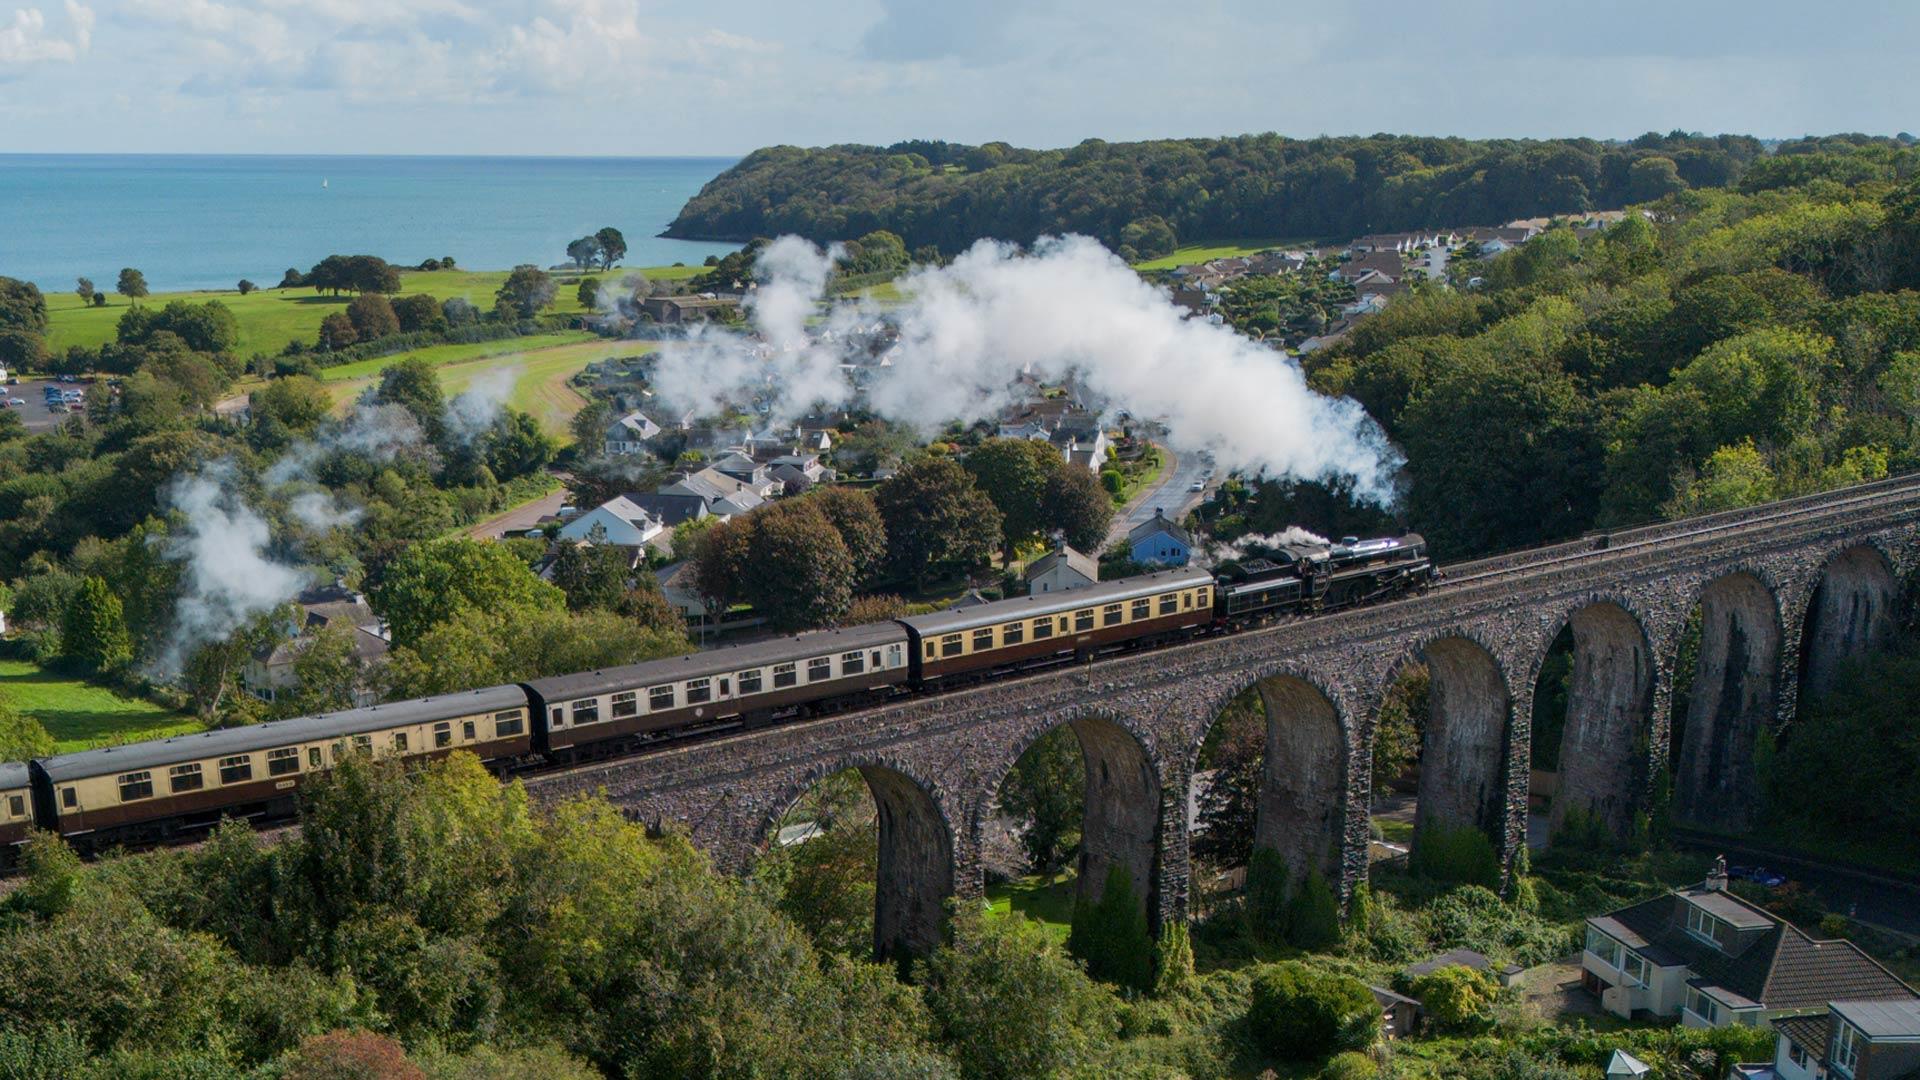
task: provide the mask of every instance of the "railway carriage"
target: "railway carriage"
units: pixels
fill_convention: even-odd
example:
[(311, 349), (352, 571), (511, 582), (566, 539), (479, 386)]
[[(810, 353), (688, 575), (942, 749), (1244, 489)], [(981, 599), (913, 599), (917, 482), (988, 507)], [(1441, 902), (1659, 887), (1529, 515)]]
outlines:
[(513, 761), (530, 755), (532, 739), (526, 696), (518, 686), (509, 685), (63, 755), (31, 763), (38, 825), (92, 846), (165, 837), (177, 831), (216, 824), (223, 817), (281, 816), (292, 812), (295, 793), (305, 777), (324, 771), (351, 751), (424, 760), (464, 749), (490, 761)]
[(1214, 620), (1214, 579), (1206, 571), (1189, 568), (1155, 573), (1068, 591), (987, 603), (968, 608), (907, 617), (899, 621), (912, 636), (915, 681), (934, 685), (961, 679), (980, 678), (997, 671), (1040, 665), (1065, 657), (1084, 656), (1193, 632)]
[(688, 732), (736, 723), (758, 723), (811, 709), (888, 694), (908, 680), (907, 631), (890, 622), (807, 634), (596, 671), (531, 681), (523, 686), (544, 721), (545, 751), (562, 761), (607, 754), (653, 739), (663, 732)]
[(19, 846), (24, 843), (34, 822), (29, 765), (22, 763), (0, 763), (0, 869), (16, 865)]

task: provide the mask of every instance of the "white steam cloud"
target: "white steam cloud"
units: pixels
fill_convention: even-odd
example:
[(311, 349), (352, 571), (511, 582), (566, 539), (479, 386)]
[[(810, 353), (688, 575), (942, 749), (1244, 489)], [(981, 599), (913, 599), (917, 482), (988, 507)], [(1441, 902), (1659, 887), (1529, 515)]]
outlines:
[[(898, 283), (907, 302), (883, 314), (899, 326), (890, 364), (867, 370), (866, 401), (879, 415), (923, 429), (989, 419), (1013, 400), (1010, 388), (1023, 373), (1056, 383), (1070, 378), (1106, 406), (1165, 421), (1177, 447), (1209, 451), (1227, 468), (1304, 479), (1350, 479), (1358, 496), (1390, 503), (1402, 458), (1358, 402), (1316, 394), (1293, 359), (1222, 326), (1184, 318), (1165, 292), (1144, 281), (1115, 255), (1088, 237), (1045, 237), (1027, 253), (1007, 244), (983, 240), (947, 266), (918, 270)], [(768, 246), (756, 267), (761, 281), (747, 309), (760, 339), (696, 328), (686, 347), (666, 350), (657, 368), (656, 387), (666, 401), (710, 415), (730, 405), (754, 408), (774, 420), (791, 419), (816, 404), (845, 405), (854, 396), (841, 364), (865, 358), (855, 332), (884, 316), (879, 307), (844, 303), (810, 327), (834, 254), (787, 236)]]
[(169, 556), (183, 563), (182, 589), (176, 605), (174, 632), (156, 665), (166, 674), (179, 673), (187, 657), (203, 644), (226, 638), (256, 616), (288, 600), (305, 584), (305, 576), (295, 568), (276, 561), (267, 553), (271, 538), (268, 523), (239, 496), (235, 469), (230, 462), (218, 462), (198, 474), (177, 478), (165, 492), (164, 502), (185, 517), (185, 527), (170, 537)]
[(489, 372), (478, 378), (464, 391), (447, 402), (445, 422), (449, 440), (463, 446), (470, 445), (492, 428), (502, 413), (515, 387), (522, 369), (517, 366)]

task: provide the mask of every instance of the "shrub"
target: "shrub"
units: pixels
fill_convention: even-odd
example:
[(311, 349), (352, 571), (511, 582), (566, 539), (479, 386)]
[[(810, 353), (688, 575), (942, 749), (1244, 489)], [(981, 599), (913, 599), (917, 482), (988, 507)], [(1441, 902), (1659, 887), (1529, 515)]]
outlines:
[(1246, 877), (1246, 915), (1252, 936), (1258, 941), (1274, 941), (1284, 938), (1287, 922), (1287, 868), (1279, 854), (1271, 848), (1256, 848), (1249, 862)]
[(1408, 866), (1413, 873), (1443, 881), (1477, 885), (1490, 889), (1498, 889), (1500, 880), (1500, 862), (1491, 839), (1472, 825), (1454, 829), (1431, 823), (1416, 836)]
[(1287, 906), (1287, 935), (1290, 942), (1303, 950), (1316, 951), (1330, 947), (1339, 940), (1340, 926), (1337, 900), (1329, 884), (1319, 870), (1312, 870), (1300, 889)]
[(1371, 1058), (1365, 1054), (1357, 1051), (1348, 1051), (1337, 1055), (1329, 1061), (1326, 1067), (1320, 1074), (1321, 1080), (1372, 1080), (1379, 1075), (1379, 1070)]
[(426, 1074), (408, 1059), (405, 1050), (391, 1039), (369, 1032), (337, 1031), (307, 1039), (281, 1075), (284, 1080), (426, 1080)]
[(1492, 1005), (1498, 994), (1498, 986), (1488, 974), (1461, 965), (1448, 965), (1414, 979), (1409, 989), (1412, 996), (1420, 1000), (1430, 1018), (1444, 1031), (1468, 1033), (1483, 1031), (1490, 1024)]
[(1160, 998), (1176, 994), (1192, 983), (1194, 976), (1194, 958), (1190, 933), (1184, 920), (1176, 920), (1164, 928), (1155, 950), (1154, 995)]
[(1247, 1018), (1252, 1035), (1267, 1052), (1280, 1059), (1294, 1061), (1318, 1059), (1344, 1051), (1364, 1049), (1374, 1041), (1379, 1031), (1381, 1012), (1368, 988), (1356, 978), (1315, 969), (1299, 962), (1291, 961), (1265, 966), (1254, 975), (1252, 999)]
[(1153, 946), (1143, 908), (1132, 886), (1131, 875), (1122, 864), (1110, 866), (1100, 900), (1092, 904), (1076, 903), (1068, 941), (1069, 952), (1085, 961), (1088, 973), (1094, 978), (1144, 991), (1151, 986)]

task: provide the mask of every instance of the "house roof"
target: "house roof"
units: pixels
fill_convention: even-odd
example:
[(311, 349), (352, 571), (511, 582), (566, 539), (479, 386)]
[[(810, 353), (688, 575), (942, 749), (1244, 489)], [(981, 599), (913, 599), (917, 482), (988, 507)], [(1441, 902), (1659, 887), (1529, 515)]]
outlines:
[(1098, 580), (1098, 560), (1063, 544), (1057, 548), (1040, 557), (1030, 564), (1026, 573), (1027, 580), (1031, 580), (1054, 569), (1063, 563), (1069, 568), (1090, 582)]
[(569, 523), (568, 529), (599, 514), (606, 514), (635, 528), (644, 533), (652, 525), (659, 524), (660, 516), (634, 501), (633, 497), (622, 495), (611, 499)]
[(1419, 963), (1409, 966), (1406, 970), (1406, 975), (1410, 978), (1418, 978), (1445, 967), (1461, 966), (1477, 971), (1486, 971), (1490, 969), (1490, 962), (1485, 955), (1466, 948), (1456, 948), (1439, 954)]
[(750, 456), (739, 453), (729, 453), (711, 464), (708, 468), (726, 474), (740, 474), (753, 475), (761, 466)]
[(1892, 1000), (1833, 1000), (1830, 1009), (1871, 1039), (1920, 1038), (1920, 999)]
[[(1730, 893), (1702, 886), (1672, 892), (1589, 920), (1590, 924), (1632, 948), (1660, 967), (1683, 964), (1694, 974), (1689, 984), (1716, 991), (1715, 995), (1739, 1007), (1739, 998), (1771, 1010), (1813, 1008), (1837, 1000), (1915, 999), (1917, 993), (1847, 940), (1817, 941), (1789, 923)], [(1686, 931), (1686, 908), (1695, 903), (1732, 925), (1744, 940), (1737, 953), (1729, 954)]]
[(618, 419), (606, 429), (605, 435), (610, 440), (644, 441), (659, 433), (660, 427), (641, 413), (636, 411)]
[(1135, 543), (1163, 532), (1183, 544), (1191, 546), (1191, 537), (1182, 527), (1164, 516), (1164, 512), (1156, 508), (1155, 516), (1130, 530), (1128, 534), (1129, 543)]
[(705, 517), (709, 512), (709, 499), (694, 493), (663, 490), (655, 493), (629, 493), (621, 497), (656, 517), (666, 528), (671, 528), (685, 521)]
[(1828, 1012), (1807, 1015), (1777, 1018), (1771, 1022), (1776, 1031), (1786, 1036), (1790, 1041), (1816, 1056), (1824, 1055), (1831, 1033), (1831, 1018)]
[(1635, 1077), (1649, 1075), (1652, 1070), (1649, 1065), (1623, 1049), (1616, 1049), (1611, 1056), (1605, 1068), (1605, 1075), (1610, 1078), (1617, 1077)]

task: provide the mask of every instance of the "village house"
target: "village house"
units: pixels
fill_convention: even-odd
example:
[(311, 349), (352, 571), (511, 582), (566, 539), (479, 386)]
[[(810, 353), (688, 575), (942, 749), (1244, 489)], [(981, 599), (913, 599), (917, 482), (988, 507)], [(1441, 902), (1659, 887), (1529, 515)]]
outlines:
[(1132, 561), (1146, 565), (1163, 566), (1186, 566), (1191, 556), (1192, 538), (1186, 530), (1165, 517), (1163, 509), (1156, 507), (1154, 517), (1133, 528), (1128, 535), (1128, 546)]
[(1816, 940), (1789, 923), (1730, 892), (1723, 860), (1702, 883), (1586, 920), (1582, 982), (1607, 1011), (1619, 1016), (1677, 1017), (1686, 1026), (1762, 1025), (1781, 1017), (1825, 1009), (1827, 1002), (1913, 1000), (1916, 992), (1846, 940)]
[(1098, 582), (1098, 563), (1095, 558), (1077, 551), (1064, 543), (1059, 543), (1054, 550), (1038, 558), (1027, 567), (1026, 578), (1030, 597), (1088, 587)]
[(604, 452), (609, 457), (632, 455), (647, 450), (649, 442), (661, 432), (661, 427), (636, 410), (617, 420), (607, 428), (604, 437)]
[(1373, 252), (1353, 257), (1333, 272), (1333, 276), (1342, 281), (1355, 283), (1372, 274), (1388, 281), (1398, 282), (1406, 275), (1402, 256), (1393, 252)]
[(818, 453), (807, 451), (787, 454), (775, 458), (767, 465), (770, 477), (782, 485), (785, 495), (790, 496), (801, 494), (819, 484), (832, 482), (836, 477), (834, 470), (827, 468), (821, 464)]
[[(337, 628), (351, 632), (352, 654), (364, 670), (383, 664), (391, 646), (384, 621), (373, 612), (364, 595), (337, 583), (304, 590), (293, 600), (300, 610), (289, 637), (272, 647), (255, 652), (241, 669), (241, 686), (268, 703), (300, 685), (294, 666), (315, 635), (324, 629)], [(355, 692), (355, 706), (374, 704), (376, 698), (371, 686), (362, 684)]]
[(574, 542), (595, 542), (626, 548), (639, 548), (664, 531), (665, 526), (660, 518), (624, 495), (618, 496), (567, 522), (558, 532), (559, 540)]
[(1920, 1000), (1892, 1000), (1832, 1001), (1820, 1012), (1774, 1020), (1776, 1036), (1774, 1060), (1769, 1064), (1737, 1066), (1731, 1075), (1738, 1080), (1920, 1080)]
[(683, 559), (656, 570), (655, 578), (665, 599), (681, 616), (690, 622), (696, 622), (707, 617), (708, 610), (694, 583), (694, 565), (691, 560)]
[(672, 325), (705, 320), (720, 316), (739, 307), (741, 300), (739, 296), (720, 294), (703, 294), (696, 296), (654, 296), (640, 300), (640, 310), (656, 323)]

